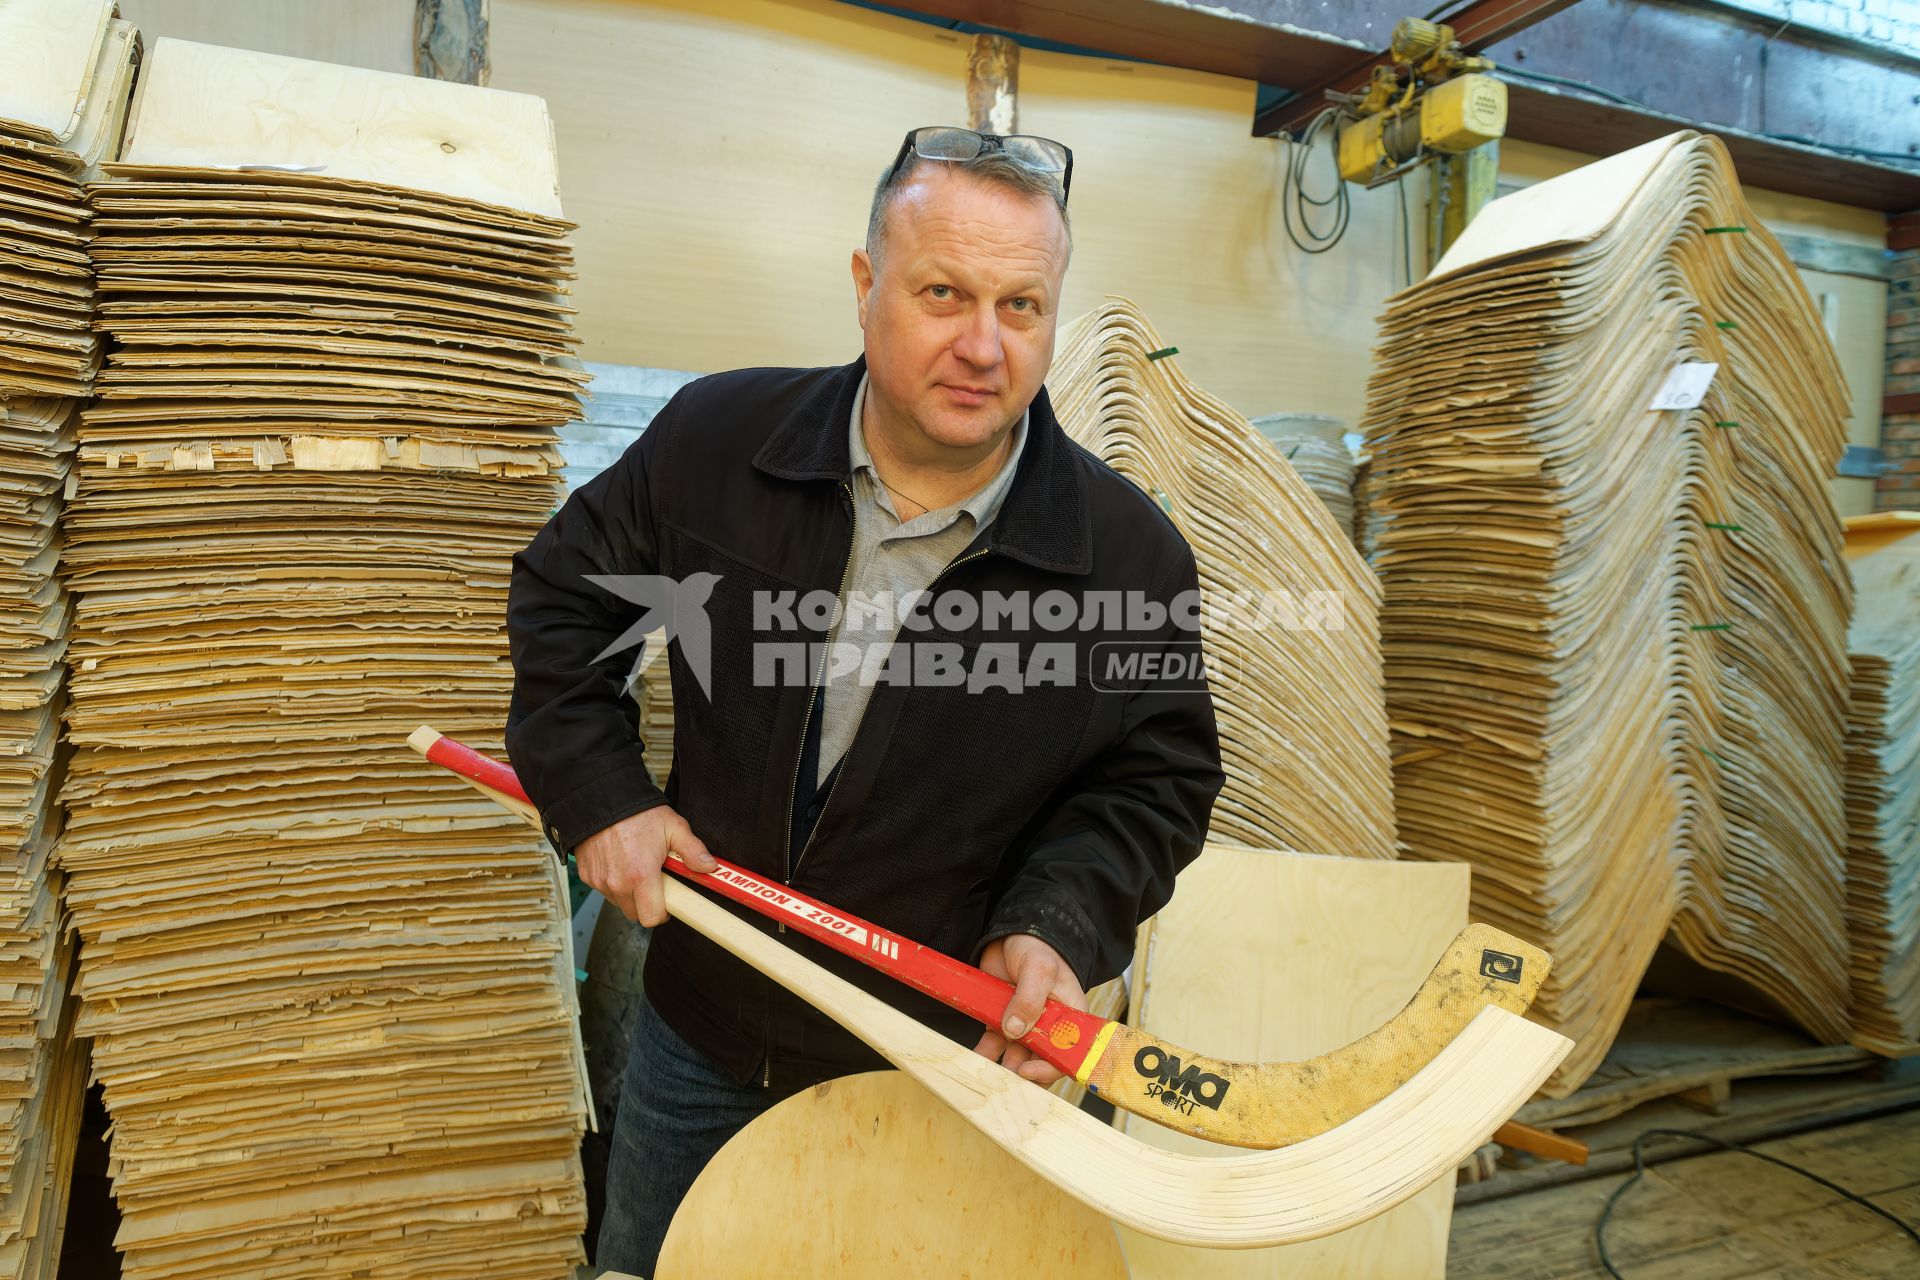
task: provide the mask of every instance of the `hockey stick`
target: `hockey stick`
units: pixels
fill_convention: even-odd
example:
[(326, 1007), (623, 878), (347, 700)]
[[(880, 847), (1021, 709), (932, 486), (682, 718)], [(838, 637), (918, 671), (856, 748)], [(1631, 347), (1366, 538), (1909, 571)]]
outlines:
[[(1234, 1063), (1199, 1055), (1111, 1020), (1051, 1001), (1020, 1043), (1121, 1109), (1174, 1129), (1228, 1145), (1266, 1149), (1288, 1145), (1343, 1124), (1398, 1088), (1437, 1055), (1486, 1006), (1523, 1014), (1548, 970), (1546, 953), (1486, 925), (1471, 925), (1459, 935), (1406, 1007), (1374, 1032), (1328, 1054), (1292, 1062)], [(1002, 979), (727, 863), (711, 874), (694, 873), (672, 857), (667, 866), (681, 876), (888, 974), (991, 1027), (998, 1027), (1014, 988)], [(544, 826), (511, 768), (422, 726), (410, 736), (409, 743), (429, 760), (450, 769), (540, 829)], [(667, 910), (681, 915), (670, 896)]]

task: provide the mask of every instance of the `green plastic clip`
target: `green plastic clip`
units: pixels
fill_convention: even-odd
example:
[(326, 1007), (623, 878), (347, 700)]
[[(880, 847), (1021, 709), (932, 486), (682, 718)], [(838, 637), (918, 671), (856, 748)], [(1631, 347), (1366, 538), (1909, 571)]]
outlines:
[(1710, 235), (1732, 233), (1745, 233), (1749, 230), (1746, 226), (1730, 225), (1726, 226), (1710, 227), (1705, 229), (1705, 234)]
[(1743, 528), (1739, 524), (1707, 521), (1709, 522), (1705, 522), (1706, 527), (1730, 532), (1742, 532)]
[(576, 968), (574, 972), (576, 982), (585, 982), (589, 976), (584, 969)]
[(1713, 424), (1716, 428), (1723, 429), (1736, 429), (1742, 425), (1736, 421), (1717, 421)]
[(1709, 624), (1695, 624), (1689, 628), (1693, 631), (1719, 631), (1730, 630), (1734, 624), (1730, 622), (1720, 622)]
[(1734, 330), (1739, 327), (1737, 322), (1724, 320), (1715, 322), (1715, 326), (1722, 330)]
[(1148, 353), (1146, 358), (1150, 361), (1157, 361), (1164, 358), (1172, 356), (1178, 353), (1179, 349), (1171, 346), (1166, 348)]

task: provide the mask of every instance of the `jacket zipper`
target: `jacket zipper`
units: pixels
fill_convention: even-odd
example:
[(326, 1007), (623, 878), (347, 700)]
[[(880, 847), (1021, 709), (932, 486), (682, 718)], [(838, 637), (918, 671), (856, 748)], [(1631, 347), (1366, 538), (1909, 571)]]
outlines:
[[(928, 586), (927, 593), (930, 597), (934, 590), (946, 576), (961, 565), (983, 557), (990, 553), (990, 549), (984, 547), (975, 552), (957, 559), (940, 571)], [(792, 883), (791, 875), (796, 873), (806, 854), (810, 849), (819, 824), (818, 819), (798, 855), (794, 858), (786, 880), (788, 884)], [(787, 809), (788, 817), (788, 834), (786, 847), (790, 849), (791, 843), (791, 816), (793, 797), (791, 792)], [(796, 790), (800, 762), (796, 759), (795, 776), (795, 786)], [(813, 700), (809, 699), (808, 716), (810, 721)], [(841, 592), (845, 586), (845, 575), (843, 570)], [(783, 934), (786, 930), (784, 924), (777, 926)], [(822, 671), (824, 671), (825, 657), (823, 652)], [(857, 727), (854, 741), (857, 742)], [(821, 818), (825, 816), (823, 807)], [(850, 743), (849, 754), (852, 748)]]
[[(797, 794), (797, 786), (804, 755), (804, 740), (829, 657), (823, 642), (823, 650), (811, 687), (802, 724), (802, 738), (793, 769), (786, 809), (782, 881), (789, 884), (800, 859), (791, 855), (792, 810)], [(848, 483), (843, 481), (840, 486), (846, 496), (852, 528), (848, 551), (836, 592), (837, 601), (843, 596), (850, 571), (853, 552), (857, 539), (857, 506)], [(801, 859), (810, 846), (818, 825), (817, 821), (800, 853)], [(776, 929), (782, 934), (787, 932), (785, 924), (779, 924)], [(827, 638), (830, 643), (833, 629), (830, 625)]]
[[(792, 813), (804, 750), (805, 725), (809, 724), (827, 662), (827, 654), (824, 648), (803, 719), (802, 745), (796, 756), (786, 809), (785, 836), (783, 843), (783, 882), (789, 884), (811, 846), (819, 825), (818, 819), (797, 857), (790, 856)], [(990, 548), (984, 547), (951, 563), (929, 583), (928, 594), (950, 573), (962, 565), (990, 554)], [(762, 1088), (771, 1089), (771, 1020), (769, 1012), (765, 1029)], [(854, 542), (850, 540), (849, 550), (836, 593), (837, 599), (843, 596), (851, 566)], [(857, 505), (854, 501), (850, 486), (843, 482), (841, 486), (847, 497), (855, 534), (857, 538)], [(777, 924), (778, 933), (785, 934), (787, 930), (785, 924)]]

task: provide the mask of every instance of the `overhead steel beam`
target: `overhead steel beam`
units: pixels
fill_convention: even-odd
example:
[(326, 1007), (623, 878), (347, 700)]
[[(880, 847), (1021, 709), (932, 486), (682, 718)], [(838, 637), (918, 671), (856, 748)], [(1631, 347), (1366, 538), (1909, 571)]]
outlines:
[(1742, 184), (1890, 213), (1920, 207), (1920, 172), (1844, 156), (1818, 147), (1750, 134), (1740, 129), (1712, 125), (1666, 113), (1637, 109), (1548, 86), (1510, 82), (1508, 137), (1598, 155), (1610, 155), (1686, 127), (1714, 133), (1727, 146)]
[[(1367, 86), (1376, 67), (1392, 65), (1390, 56), (1383, 51), (1358, 60), (1334, 76), (1311, 85), (1257, 116), (1252, 130), (1257, 137), (1297, 133), (1325, 108), (1328, 93), (1354, 94)], [(1478, 0), (1445, 19), (1465, 49), (1474, 53), (1572, 5), (1575, 0)]]
[(1521, 79), (1546, 74), (1593, 86), (1596, 93), (1621, 95), (1641, 107), (1709, 126), (1790, 137), (1840, 149), (1853, 148), (1920, 160), (1920, 60), (1877, 59), (1801, 36), (1798, 29), (1759, 25), (1723, 10), (1649, 3), (1644, 0), (1589, 0), (1528, 32), (1485, 48), (1503, 71)]
[(1125, 57), (1285, 86), (1330, 76), (1372, 53), (1371, 45), (1285, 24), (1268, 23), (1256, 14), (1257, 0), (1235, 0), (1224, 4), (1182, 0), (895, 0), (900, 5), (921, 13)]
[[(1920, 171), (1829, 150), (1819, 143), (1864, 145), (1898, 154), (1910, 145), (1900, 130), (1920, 127), (1920, 85), (1909, 85), (1920, 64), (1855, 58), (1783, 34), (1746, 25), (1716, 9), (1685, 8), (1636, 0), (1571, 0), (1547, 21), (1497, 40), (1484, 50), (1510, 72), (1509, 137), (1603, 156), (1683, 127), (1708, 129), (1726, 140), (1745, 184), (1890, 212), (1920, 209)], [(922, 13), (1116, 55), (1308, 91), (1371, 62), (1387, 35), (1363, 41), (1304, 30), (1299, 24), (1319, 0), (896, 0)], [(1328, 24), (1390, 32), (1386, 0), (1358, 0), (1327, 15)], [(1477, 32), (1517, 18), (1502, 4), (1471, 5)], [(1602, 88), (1584, 90), (1520, 79), (1520, 72), (1544, 72)], [(1320, 94), (1308, 92), (1280, 105), (1318, 110)], [(1683, 51), (1663, 55), (1657, 47), (1664, 33)], [(1645, 104), (1634, 106), (1596, 96), (1607, 90)], [(1804, 134), (1813, 146), (1763, 135)], [(1423, 0), (1406, 11), (1431, 9)]]

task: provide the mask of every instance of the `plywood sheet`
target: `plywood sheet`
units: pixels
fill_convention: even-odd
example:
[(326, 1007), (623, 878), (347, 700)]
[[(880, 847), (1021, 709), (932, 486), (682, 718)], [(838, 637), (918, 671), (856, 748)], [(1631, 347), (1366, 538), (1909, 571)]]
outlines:
[[(130, 24), (104, 19), (96, 40), (86, 46), (86, 64), (73, 74), (73, 121), (60, 135), (0, 119), (0, 397), (75, 397), (88, 394), (99, 365), (99, 342), (90, 325), (93, 295), (88, 249), (91, 215), (81, 184), (116, 147), (131, 79), (134, 33)], [(68, 57), (62, 39), (79, 29), (65, 27), (30, 37), (36, 13), (53, 25), (90, 19), (95, 6), (81, 3), (61, 10), (56, 22), (37, 0), (0, 7), (0, 28), (12, 21), (14, 42), (0, 29), (0, 93), (26, 89), (42, 102), (61, 95), (43, 83), (49, 66)]]
[(77, 1127), (86, 1053), (66, 1036), (73, 1014), (69, 993), (74, 947), (63, 927), (59, 877), (50, 857), (60, 829), (55, 793), (59, 781), (58, 724), (63, 656), (70, 610), (56, 578), (56, 519), (72, 458), (74, 402), (60, 399), (13, 400), (0, 397), (0, 1279), (51, 1280), (58, 1265), (58, 1240)]
[[(873, 1072), (832, 1081), (788, 1098), (748, 1125), (724, 1146), (695, 1181), (674, 1217), (654, 1273), (655, 1280), (786, 1275), (839, 1277), (843, 1280), (895, 1280), (906, 1257), (914, 1273), (931, 1277), (1039, 1272), (1065, 1280), (1125, 1280), (1127, 1272), (1113, 1224), (1024, 1167), (908, 1076), (899, 1072)], [(803, 1187), (806, 1203), (788, 1222), (768, 1221), (743, 1231), (739, 1211), (743, 1205), (792, 1205)]]
[(64, 143), (76, 132), (93, 81), (93, 70), (113, 12), (112, 0), (9, 0), (0, 6), (0, 52), (7, 73), (0, 77), (0, 130), (54, 144)]
[(558, 176), (546, 103), (534, 96), (165, 38), (150, 49), (129, 127), (125, 158), (134, 164), (279, 169), (413, 188), (551, 216), (560, 215)]

